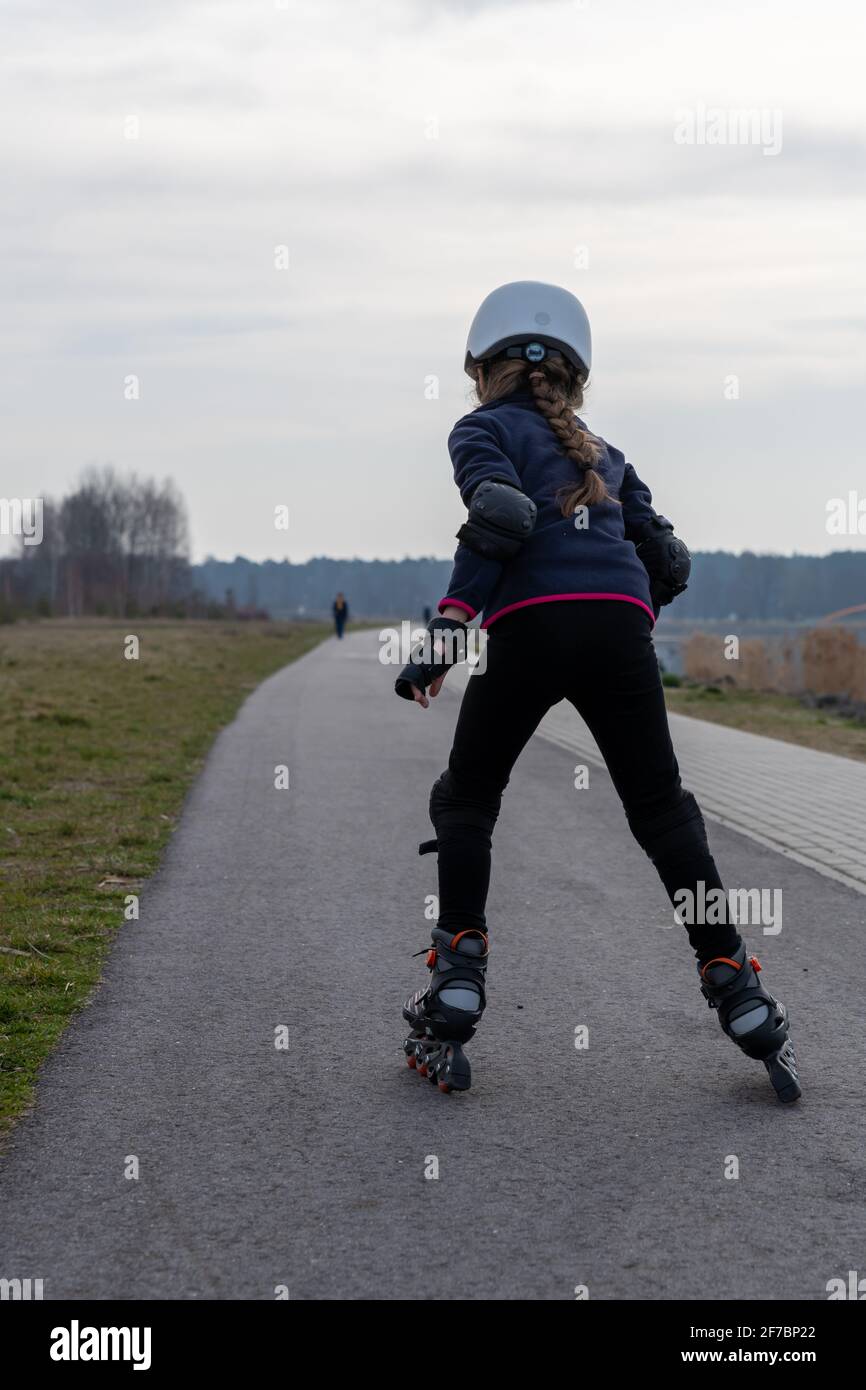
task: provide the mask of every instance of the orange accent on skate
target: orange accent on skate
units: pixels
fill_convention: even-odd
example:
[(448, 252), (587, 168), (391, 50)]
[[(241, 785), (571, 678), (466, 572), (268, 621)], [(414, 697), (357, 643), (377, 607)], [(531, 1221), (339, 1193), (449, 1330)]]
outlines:
[(706, 963), (701, 969), (701, 977), (706, 980), (706, 970), (716, 964), (722, 963), (730, 965), (738, 971), (742, 969), (741, 965), (730, 958), (724, 957), (718, 957)]
[(477, 935), (484, 941), (485, 951), (488, 949), (488, 938), (486, 934), (478, 929), (464, 929), (454, 936), (450, 944), (451, 950), (456, 949), (458, 943), (464, 936), (471, 935)]
[(749, 962), (756, 973), (761, 973), (762, 967), (756, 956), (751, 956)]
[(426, 962), (428, 968), (432, 970), (436, 964), (437, 954), (436, 948), (431, 947), (431, 948), (428, 952)]

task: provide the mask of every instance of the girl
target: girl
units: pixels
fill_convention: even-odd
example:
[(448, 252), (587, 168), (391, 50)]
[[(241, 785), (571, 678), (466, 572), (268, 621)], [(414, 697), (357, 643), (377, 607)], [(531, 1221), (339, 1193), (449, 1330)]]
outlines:
[[(621, 800), (630, 829), (651, 859), (685, 923), (697, 959), (701, 990), (728, 1036), (751, 1057), (764, 1062), (780, 1101), (795, 1101), (801, 1094), (785, 1008), (765, 989), (729, 914), (720, 881), (697, 802), (680, 781), (651, 634), (659, 609), (687, 587), (689, 552), (651, 505), (651, 494), (621, 452), (589, 432), (577, 416), (592, 360), (589, 323), (581, 303), (567, 290), (535, 281), (502, 285), (485, 298), (470, 327), (464, 368), (476, 384), (479, 406), (456, 424), (448, 439), (455, 479), (467, 511), (446, 597), (396, 684), (397, 693), (426, 709), (464, 647), (466, 624), (482, 611), (487, 632), (486, 671), (474, 675), (463, 698), (448, 767), (433, 786), (429, 811), (437, 837), (420, 848), (438, 851), (439, 915), (427, 961), (431, 978), (403, 1007), (412, 1031), (404, 1044), (408, 1062), (446, 1091), (468, 1089), (472, 1074), (462, 1046), (474, 1033), (484, 1009), (488, 947), (485, 906), (490, 874), (491, 837), (513, 765), (547, 710), (565, 697), (574, 705), (593, 733)], [(682, 905), (708, 901), (719, 904), (700, 921)]]

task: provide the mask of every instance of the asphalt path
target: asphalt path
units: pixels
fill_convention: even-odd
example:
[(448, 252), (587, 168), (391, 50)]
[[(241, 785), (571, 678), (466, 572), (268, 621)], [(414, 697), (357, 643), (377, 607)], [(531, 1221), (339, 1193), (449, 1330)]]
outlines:
[[(141, 920), (123, 925), (96, 993), (44, 1070), (34, 1111), (19, 1124), (0, 1168), (0, 1278), (43, 1278), (46, 1298), (272, 1299), (284, 1288), (292, 1299), (573, 1299), (584, 1288), (591, 1299), (825, 1299), (827, 1280), (866, 1270), (866, 1204), (863, 895), (720, 825), (710, 831), (725, 881), (784, 888), (784, 930), (777, 936), (750, 935), (770, 984), (790, 1006), (806, 1096), (796, 1107), (777, 1104), (764, 1071), (725, 1040), (699, 993), (692, 958), (652, 869), (632, 839), (606, 773), (593, 766), (588, 789), (574, 789), (575, 753), (536, 737), (525, 751), (506, 795), (494, 847), (489, 1008), (472, 1048), (473, 1090), (445, 1097), (404, 1066), (401, 1002), (422, 981), (426, 898), (435, 891), (435, 857), (416, 854), (429, 829), (427, 790), (446, 762), (459, 699), (445, 692), (426, 713), (392, 696), (393, 669), (379, 664), (375, 633), (329, 642), (263, 683), (216, 742), (158, 872), (141, 893)], [(289, 767), (289, 789), (274, 787), (277, 766)]]

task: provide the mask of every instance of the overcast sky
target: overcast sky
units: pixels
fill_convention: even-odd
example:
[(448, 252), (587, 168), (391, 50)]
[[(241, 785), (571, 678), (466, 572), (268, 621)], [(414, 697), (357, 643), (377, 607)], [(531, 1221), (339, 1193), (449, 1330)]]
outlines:
[[(474, 0), (249, 0), (235, 4), (181, 0), (3, 0), (0, 39), (3, 311), (0, 327), (4, 429), (0, 496), (62, 495), (90, 462), (176, 479), (190, 506), (194, 558), (450, 555), (461, 513), (445, 444), (450, 426), (471, 404), (462, 365), (467, 327), (481, 297), (502, 281), (527, 277), (565, 284), (585, 302), (593, 327), (596, 360), (585, 414), (591, 427), (622, 448), (691, 547), (811, 552), (866, 546), (866, 536), (829, 536), (825, 504), (855, 488), (866, 498), (863, 386), (866, 367), (866, 10), (859, 0), (730, 0), (712, 5), (691, 0)], [(762, 111), (765, 131), (739, 143), (687, 143), (683, 130), (706, 131), (716, 109)], [(276, 505), (290, 507), (289, 533), (274, 530)], [(140, 400), (123, 398), (128, 377), (140, 379)], [(279, 246), (288, 247), (288, 270), (274, 265)]]

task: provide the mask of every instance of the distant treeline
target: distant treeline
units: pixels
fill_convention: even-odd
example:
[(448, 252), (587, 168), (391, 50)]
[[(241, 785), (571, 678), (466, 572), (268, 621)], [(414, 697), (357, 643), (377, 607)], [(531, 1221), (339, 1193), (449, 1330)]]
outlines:
[(59, 502), (49, 498), (23, 502), (0, 499), (5, 529), (16, 533), (26, 517), (17, 556), (0, 561), (0, 618), (29, 614), (76, 616), (93, 614), (122, 615), (170, 612), (187, 601), (192, 585), (188, 555), (188, 524), (184, 500), (171, 480), (160, 483), (132, 475), (121, 477), (110, 468), (86, 470), (76, 488)]
[(240, 608), (265, 609), (274, 617), (329, 615), (336, 592), (345, 592), (352, 618), (418, 617), (426, 605), (434, 609), (445, 590), (451, 567), (450, 562), (432, 558), (406, 559), (399, 561), (315, 558), (299, 565), (286, 561), (253, 562), (238, 556), (233, 562), (210, 559), (192, 568), (195, 586), (205, 596), (222, 598), (230, 591)]
[[(2, 529), (22, 534), (17, 555), (0, 561), (0, 620), (23, 616), (134, 615), (320, 617), (328, 615), (336, 592), (345, 592), (352, 618), (417, 618), (445, 594), (452, 561), (430, 557), (395, 561), (317, 558), (299, 564), (283, 561), (215, 560), (192, 566), (188, 558), (188, 530), (185, 504), (174, 484), (118, 474), (108, 468), (87, 470), (74, 490), (59, 502), (44, 499), (36, 529), (20, 500), (0, 499)], [(671, 611), (680, 619), (808, 620), (866, 602), (866, 551), (840, 551), (825, 557), (696, 553), (689, 588)]]
[[(222, 600), (229, 589), (239, 605), (268, 610), (274, 617), (327, 615), (337, 590), (344, 591), (354, 617), (418, 616), (426, 605), (434, 608), (447, 589), (452, 561), (424, 558), (395, 561), (336, 560), (322, 557), (300, 564), (271, 561), (258, 563), (239, 557), (232, 561), (208, 560), (191, 568), (196, 589), (212, 600)], [(842, 551), (825, 557), (756, 555), (751, 553), (696, 552), (689, 587), (670, 610), (679, 618), (741, 618), (794, 620), (816, 618), (866, 601), (866, 551)]]

